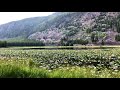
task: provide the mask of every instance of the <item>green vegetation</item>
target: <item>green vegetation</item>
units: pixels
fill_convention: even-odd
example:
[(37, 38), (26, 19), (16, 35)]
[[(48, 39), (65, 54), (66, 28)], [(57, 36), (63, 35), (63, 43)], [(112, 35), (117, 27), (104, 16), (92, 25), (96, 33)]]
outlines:
[(20, 41), (16, 42), (7, 42), (7, 46), (45, 46), (45, 44), (44, 43), (40, 41), (28, 40), (26, 41), (22, 41), (18, 42)]
[(116, 20), (113, 20), (117, 22), (114, 23), (116, 27), (118, 33), (120, 33), (120, 15), (119, 15)]
[(92, 32), (92, 29), (88, 29), (90, 28), (86, 29), (86, 33), (88, 33), (88, 34)]
[(104, 40), (102, 40), (101, 45), (102, 45), (106, 44), (104, 42)]
[(93, 43), (97, 43), (100, 39), (101, 40), (101, 44), (104, 45), (104, 41), (106, 36), (106, 33), (105, 32), (95, 31), (91, 33), (91, 40)]
[(116, 41), (120, 41), (120, 35), (116, 35), (115, 39)]
[(120, 72), (118, 71), (113, 71), (106, 69), (100, 71), (96, 71), (98, 70), (94, 67), (69, 67), (61, 68), (53, 70), (48, 70), (40, 68), (34, 68), (36, 67), (31, 68), (26, 66), (22, 66), (10, 65), (6, 65), (2, 64), (1, 66), (0, 64), (0, 78), (114, 78), (112, 77), (117, 78), (119, 78), (120, 76)]
[[(120, 52), (120, 47), (118, 46), (113, 47), (109, 46), (102, 46), (104, 47), (96, 46), (89, 46), (85, 48), (94, 48), (94, 49), (82, 50), (77, 50), (77, 48), (84, 48), (85, 46), (70, 46), (68, 47), (72, 47), (76, 50), (67, 50), (62, 49), (56, 50), (42, 50), (38, 49), (40, 48), (39, 46), (37, 50), (32, 49), (24, 50), (22, 49), (27, 48), (34, 48), (32, 47), (17, 47), (5, 48), (1, 48), (0, 53), (0, 78), (5, 78), (3, 77), (12, 78), (12, 77), (19, 78), (105, 78), (115, 78), (120, 77)], [(55, 46), (59, 48), (67, 47), (68, 46)], [(52, 47), (48, 47), (45, 48), (54, 48), (56, 47)], [(99, 49), (95, 49), (97, 47)]]
[(5, 41), (0, 41), (0, 47), (6, 47), (7, 46), (7, 42)]
[(4, 47), (17, 46), (45, 46), (45, 45), (42, 41), (38, 41), (26, 39), (22, 39), (24, 40), (20, 40), (16, 41), (18, 40), (10, 41), (12, 40), (8, 41), (0, 41), (0, 47)]
[(64, 46), (73, 46), (75, 44), (79, 44), (84, 45), (88, 44), (88, 40), (78, 39), (72, 40), (68, 40), (68, 38), (65, 38), (61, 39), (61, 45)]
[(68, 27), (67, 28), (68, 32), (69, 31), (66, 35), (66, 37), (70, 36), (68, 37), (73, 36), (74, 36), (79, 30), (80, 29), (74, 26), (70, 26)]
[(96, 32), (91, 34), (91, 38), (92, 42), (96, 43), (98, 40), (98, 34)]

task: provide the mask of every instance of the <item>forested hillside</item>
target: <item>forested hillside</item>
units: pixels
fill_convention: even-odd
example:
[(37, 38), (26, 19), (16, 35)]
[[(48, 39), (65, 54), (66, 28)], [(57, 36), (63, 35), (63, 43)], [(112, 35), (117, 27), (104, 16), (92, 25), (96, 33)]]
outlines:
[(48, 16), (43, 17), (39, 17), (29, 18), (17, 21), (11, 22), (6, 24), (0, 25), (0, 39), (3, 40), (9, 40), (28, 39), (37, 40), (45, 43), (48, 45), (54, 44), (57, 45), (64, 45), (83, 44), (119, 44), (120, 38), (120, 34), (119, 36), (120, 30), (120, 13), (118, 12), (57, 12), (53, 14)]

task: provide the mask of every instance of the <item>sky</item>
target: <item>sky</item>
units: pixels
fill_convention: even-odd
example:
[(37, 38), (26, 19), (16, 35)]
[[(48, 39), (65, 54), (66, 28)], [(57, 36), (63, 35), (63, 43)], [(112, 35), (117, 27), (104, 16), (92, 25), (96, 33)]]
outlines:
[(55, 12), (0, 12), (0, 24), (4, 24), (9, 22), (14, 21), (20, 20), (26, 18), (34, 17), (43, 16), (47, 16), (54, 13)]

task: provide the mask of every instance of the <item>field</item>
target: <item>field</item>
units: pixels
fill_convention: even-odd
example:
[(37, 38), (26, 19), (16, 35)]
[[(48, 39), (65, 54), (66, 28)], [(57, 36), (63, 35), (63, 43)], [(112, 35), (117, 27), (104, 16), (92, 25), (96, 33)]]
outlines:
[(73, 46), (45, 46), (41, 47), (16, 47), (0, 48), (0, 78), (119, 78), (120, 76), (120, 46)]

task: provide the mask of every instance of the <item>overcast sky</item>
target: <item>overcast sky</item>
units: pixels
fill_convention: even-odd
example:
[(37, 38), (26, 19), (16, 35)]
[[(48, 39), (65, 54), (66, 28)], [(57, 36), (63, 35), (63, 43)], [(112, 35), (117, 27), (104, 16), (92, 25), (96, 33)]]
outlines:
[(26, 18), (34, 17), (43, 16), (47, 16), (54, 13), (55, 12), (0, 12), (0, 24), (4, 24), (12, 21), (20, 20)]

